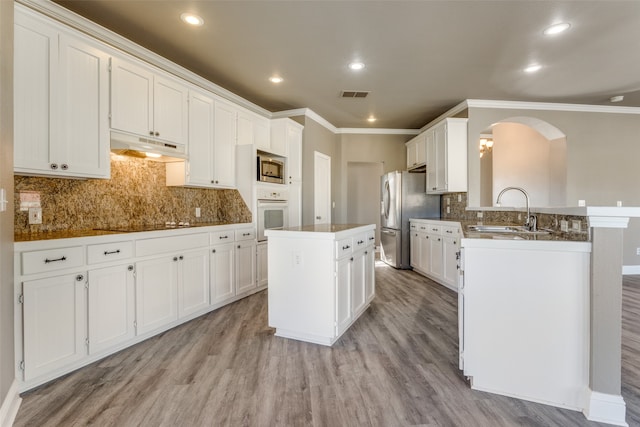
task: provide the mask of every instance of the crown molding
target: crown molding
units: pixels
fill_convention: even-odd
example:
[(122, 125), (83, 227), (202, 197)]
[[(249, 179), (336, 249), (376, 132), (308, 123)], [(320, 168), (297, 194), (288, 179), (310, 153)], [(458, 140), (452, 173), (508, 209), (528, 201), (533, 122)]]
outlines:
[(215, 94), (244, 108), (267, 118), (271, 118), (271, 112), (198, 75), (187, 69), (178, 65), (116, 33), (101, 26), (49, 0), (14, 0), (19, 4), (36, 11), (87, 35), (112, 47), (137, 58)]
[(379, 128), (339, 128), (337, 134), (361, 134), (384, 135), (409, 135), (414, 136), (420, 133), (419, 129), (401, 129)]
[(467, 99), (464, 103), (470, 108), (485, 108), (508, 109), (537, 110), (560, 111), (583, 112), (606, 113), (629, 114), (640, 114), (640, 107), (630, 107), (599, 105), (576, 104), (558, 103), (529, 102), (513, 101), (485, 100)]
[(420, 133), (428, 129), (439, 122), (446, 118), (450, 118), (463, 111), (468, 108), (467, 100), (465, 100), (445, 112), (436, 118), (429, 122), (421, 128), (419, 130)]

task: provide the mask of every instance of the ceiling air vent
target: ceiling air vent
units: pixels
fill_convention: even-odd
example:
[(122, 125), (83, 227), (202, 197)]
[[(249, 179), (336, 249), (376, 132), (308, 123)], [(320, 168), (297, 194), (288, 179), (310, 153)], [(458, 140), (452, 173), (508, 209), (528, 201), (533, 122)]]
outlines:
[(344, 98), (366, 98), (370, 92), (368, 91), (346, 91), (346, 90), (341, 92), (341, 97)]

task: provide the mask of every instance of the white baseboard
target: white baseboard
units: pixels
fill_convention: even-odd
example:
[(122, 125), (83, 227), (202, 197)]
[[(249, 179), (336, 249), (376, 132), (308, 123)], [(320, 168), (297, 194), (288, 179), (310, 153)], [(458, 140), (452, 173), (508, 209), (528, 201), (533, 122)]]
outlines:
[(601, 393), (588, 390), (587, 405), (583, 412), (587, 420), (628, 427), (625, 419), (626, 415), (626, 405), (622, 396)]
[(16, 380), (14, 380), (5, 397), (5, 398), (0, 407), (0, 427), (8, 427), (12, 426), (19, 409), (22, 400), (19, 395), (18, 384)]
[(622, 274), (625, 275), (639, 275), (640, 273), (640, 265), (626, 265), (624, 266), (623, 267)]

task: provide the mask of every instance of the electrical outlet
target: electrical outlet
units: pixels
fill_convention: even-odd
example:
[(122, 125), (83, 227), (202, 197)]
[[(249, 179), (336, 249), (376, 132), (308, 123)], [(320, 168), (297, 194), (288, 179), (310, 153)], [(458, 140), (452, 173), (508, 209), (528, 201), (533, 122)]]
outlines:
[(477, 218), (482, 219), (483, 217), (483, 213), (482, 211), (478, 211), (477, 214)]
[(302, 255), (301, 251), (294, 251), (292, 254), (292, 259), (294, 268), (299, 267), (301, 266), (303, 261), (302, 259)]
[(458, 202), (461, 202), (462, 201), (462, 197), (461, 194), (458, 194), (457, 199)]
[(449, 214), (450, 214), (450, 206), (447, 206), (446, 209), (446, 213)]
[(572, 231), (580, 231), (581, 229), (581, 221), (577, 220), (572, 220)]
[(566, 220), (561, 220), (560, 223), (560, 227), (561, 231), (566, 232), (570, 231), (569, 230), (568, 221)]
[(33, 208), (29, 208), (28, 212), (29, 218), (29, 224), (42, 224), (42, 208), (38, 208), (32, 207)]
[(200, 207), (196, 207), (195, 210), (195, 217), (198, 218), (201, 216), (201, 209)]
[(637, 247), (637, 253), (636, 251), (637, 255), (640, 255), (640, 246), (638, 249)]

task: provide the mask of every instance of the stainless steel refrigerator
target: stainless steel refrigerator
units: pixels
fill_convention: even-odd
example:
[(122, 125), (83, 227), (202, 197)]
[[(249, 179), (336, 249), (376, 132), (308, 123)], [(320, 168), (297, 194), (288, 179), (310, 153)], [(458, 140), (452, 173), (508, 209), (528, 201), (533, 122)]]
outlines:
[(383, 261), (396, 268), (405, 269), (410, 268), (410, 243), (409, 218), (434, 219), (440, 218), (440, 195), (426, 195), (426, 176), (424, 172), (416, 173), (394, 171), (381, 176), (381, 245), (380, 256)]

